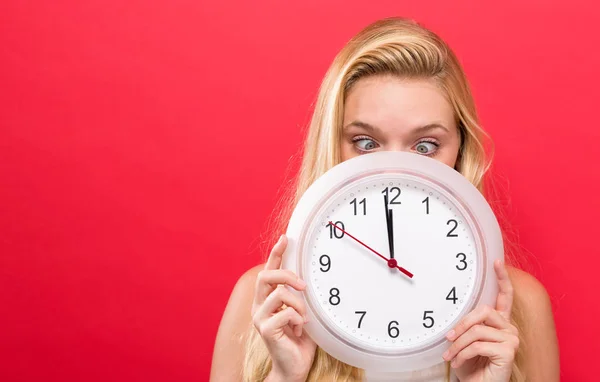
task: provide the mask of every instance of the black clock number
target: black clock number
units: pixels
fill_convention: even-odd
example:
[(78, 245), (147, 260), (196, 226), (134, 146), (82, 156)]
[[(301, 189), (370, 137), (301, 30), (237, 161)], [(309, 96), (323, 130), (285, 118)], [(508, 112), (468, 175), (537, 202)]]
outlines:
[(453, 287), (450, 291), (446, 297), (446, 300), (453, 301), (453, 304), (456, 304), (457, 299), (456, 294), (456, 287)]
[(329, 227), (330, 231), (330, 238), (334, 238), (341, 239), (344, 235), (345, 226), (344, 226), (343, 222), (339, 221), (338, 221), (334, 223), (334, 225), (330, 224), (326, 225)]
[(334, 306), (339, 305), (340, 301), (341, 301), (339, 295), (340, 292), (338, 288), (331, 288), (330, 290), (330, 294), (329, 303)]
[(391, 321), (388, 326), (388, 335), (392, 338), (397, 338), (399, 335), (399, 330), (397, 326), (392, 326), (393, 324), (398, 325), (398, 322), (396, 321)]
[(367, 312), (365, 311), (355, 311), (355, 314), (359, 314), (362, 316), (359, 319), (358, 323), (358, 327), (359, 329), (361, 328), (361, 324), (364, 317)]
[(426, 214), (429, 214), (429, 197), (427, 197), (421, 202), (424, 203), (425, 203), (426, 207)]
[(424, 322), (423, 321), (423, 325), (425, 328), (429, 328), (433, 327), (435, 322), (434, 321), (433, 317), (427, 315), (433, 313), (433, 311), (424, 311), (423, 320), (425, 321), (429, 320), (430, 323), (428, 324)]
[(454, 225), (454, 227), (448, 232), (447, 237), (458, 237), (458, 234), (454, 234), (453, 232), (454, 232), (458, 225), (457, 221), (453, 219), (449, 219), (451, 220), (448, 220), (447, 225), (455, 224)]
[[(320, 255), (319, 261), (322, 267), (319, 269), (323, 272), (327, 272), (330, 270), (331, 266), (331, 261), (329, 256), (325, 254), (321, 256)], [(323, 268), (326, 267), (326, 269)]]
[(362, 205), (362, 214), (365, 215), (366, 215), (366, 198), (364, 198), (359, 202), (358, 203), (356, 198), (349, 203), (353, 205), (354, 211), (354, 215), (357, 215), (358, 213), (358, 206), (359, 204)]
[[(401, 204), (400, 200), (399, 202), (394, 201), (399, 197), (401, 192), (400, 188), (396, 187), (393, 187), (389, 190), (387, 186), (382, 192), (389, 201), (389, 204)], [(390, 201), (390, 193), (391, 195), (393, 193), (396, 192), (396, 194)]]
[(462, 257), (462, 259), (459, 259), (460, 263), (465, 266), (462, 267), (462, 268), (457, 265), (456, 266), (457, 269), (461, 271), (465, 270), (467, 268), (466, 255), (463, 253), (458, 253), (456, 256), (456, 258)]

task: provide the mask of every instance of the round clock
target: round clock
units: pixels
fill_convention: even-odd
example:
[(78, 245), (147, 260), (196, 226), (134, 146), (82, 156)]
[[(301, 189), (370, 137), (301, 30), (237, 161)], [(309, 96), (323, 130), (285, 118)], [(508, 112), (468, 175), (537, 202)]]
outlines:
[(334, 357), (346, 363), (363, 369), (387, 372), (417, 370), (443, 362), (442, 354), (450, 346), (444, 335), (465, 315), (480, 304), (495, 304), (497, 284), (492, 261), (503, 257), (502, 237), (496, 218), (483, 196), (473, 185), (454, 169), (438, 161), (418, 154), (402, 152), (378, 152), (357, 157), (338, 164), (316, 180), (303, 195), (295, 208), (287, 229), (288, 245), (284, 255), (283, 268), (292, 270), (308, 284), (304, 292), (291, 291), (304, 298), (309, 321), (304, 329), (321, 348)]

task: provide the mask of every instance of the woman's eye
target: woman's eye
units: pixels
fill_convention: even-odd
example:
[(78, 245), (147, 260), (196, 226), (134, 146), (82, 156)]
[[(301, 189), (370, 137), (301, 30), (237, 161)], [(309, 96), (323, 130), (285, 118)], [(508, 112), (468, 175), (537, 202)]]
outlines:
[(415, 148), (418, 153), (426, 155), (430, 155), (437, 150), (438, 146), (434, 143), (425, 141), (418, 143)]
[(377, 143), (371, 139), (365, 138), (361, 138), (354, 141), (360, 150), (365, 151), (369, 151), (374, 149), (377, 148)]

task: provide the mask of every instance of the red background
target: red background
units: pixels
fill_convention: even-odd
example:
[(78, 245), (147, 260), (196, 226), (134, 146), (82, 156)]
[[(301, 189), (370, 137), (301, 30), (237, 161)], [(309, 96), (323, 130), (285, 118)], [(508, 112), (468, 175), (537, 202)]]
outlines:
[(597, 225), (599, 181), (598, 72), (598, 6), (576, 1), (506, 1), (499, 3), (432, 1), (257, 1), (203, 2), (183, 0), (38, 2), (4, 0), (0, 12), (0, 381), (187, 381), (208, 379), (213, 343), (221, 315), (235, 281), (247, 269), (262, 261), (261, 237), (287, 171), (295, 169), (290, 157), (297, 154), (320, 80), (337, 51), (356, 31), (378, 18), (399, 14), (416, 18), (445, 38), (460, 58), (471, 81), (483, 123), (496, 142), (496, 172), (504, 191), (506, 212), (528, 255), (531, 271), (543, 282), (552, 298), (559, 337), (564, 382), (596, 380), (599, 330)]

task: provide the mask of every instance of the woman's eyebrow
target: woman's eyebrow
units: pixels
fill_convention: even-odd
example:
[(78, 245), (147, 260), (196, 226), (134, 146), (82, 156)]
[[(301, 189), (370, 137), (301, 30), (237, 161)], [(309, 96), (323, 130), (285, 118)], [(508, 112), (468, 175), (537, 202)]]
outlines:
[(417, 134), (418, 133), (423, 133), (427, 131), (439, 128), (444, 130), (449, 133), (450, 131), (447, 127), (440, 123), (432, 123), (422, 126), (418, 127), (414, 129), (413, 128), (413, 133)]
[(365, 129), (371, 133), (379, 133), (380, 131), (379, 129), (367, 123), (360, 121), (354, 121), (344, 126), (344, 130), (349, 128), (353, 126)]
[[(451, 131), (447, 127), (440, 123), (431, 123), (426, 125), (416, 127), (418, 128), (411, 129), (411, 133), (416, 134), (420, 134), (430, 130), (437, 129), (442, 129), (449, 133)], [(380, 129), (367, 123), (358, 120), (350, 123), (345, 126), (344, 129), (347, 129), (353, 126), (365, 129), (371, 133), (379, 133)]]

